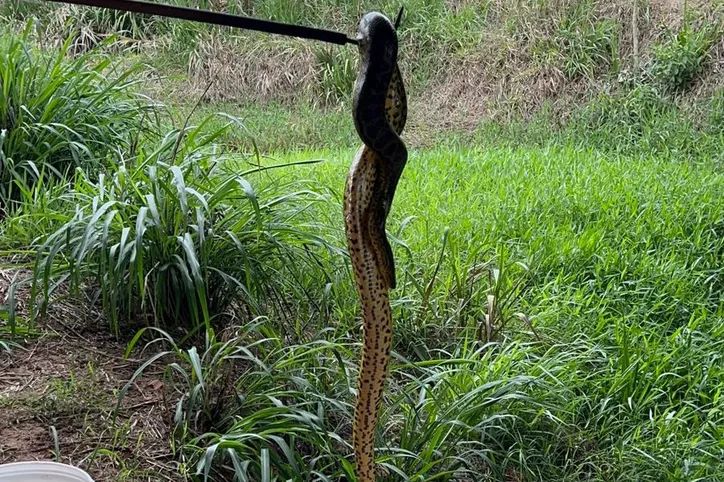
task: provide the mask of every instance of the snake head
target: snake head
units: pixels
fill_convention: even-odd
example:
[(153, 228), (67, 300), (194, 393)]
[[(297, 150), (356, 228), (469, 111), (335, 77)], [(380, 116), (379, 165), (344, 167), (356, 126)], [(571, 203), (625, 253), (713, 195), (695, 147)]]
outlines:
[[(373, 55), (375, 58), (382, 54), (387, 62), (393, 62), (396, 55), (397, 39), (394, 26), (388, 18), (379, 12), (371, 12), (364, 15), (359, 24), (357, 40), (359, 50), (362, 55)], [(393, 43), (394, 47), (390, 48)]]
[(353, 97), (353, 106), (355, 126), (360, 137), (366, 145), (378, 151), (382, 144), (377, 140), (379, 127), (383, 126), (387, 127), (385, 120), (385, 105), (389, 86), (396, 66), (397, 58), (398, 40), (394, 26), (387, 17), (377, 12), (371, 12), (364, 15), (359, 24), (357, 41), (361, 57), (357, 79), (354, 86)]

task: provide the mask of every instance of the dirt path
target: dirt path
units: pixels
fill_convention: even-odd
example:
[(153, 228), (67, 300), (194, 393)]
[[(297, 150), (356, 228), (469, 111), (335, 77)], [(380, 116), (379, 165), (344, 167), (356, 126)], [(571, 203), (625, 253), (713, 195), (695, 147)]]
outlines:
[[(96, 481), (138, 481), (181, 480), (172, 460), (169, 439), (173, 410), (165, 400), (165, 391), (160, 367), (151, 368), (129, 391), (114, 427), (111, 414), (116, 405), (118, 393), (131, 377), (139, 364), (139, 360), (122, 358), (127, 344), (111, 337), (103, 319), (98, 313), (85, 308), (88, 304), (71, 301), (58, 302), (49, 314), (35, 327), (40, 335), (27, 338), (22, 350), (16, 348), (10, 353), (0, 351), (0, 464), (28, 460), (56, 460), (56, 450), (60, 461), (78, 466), (89, 472)], [(0, 305), (7, 301), (7, 276), (0, 276)]]

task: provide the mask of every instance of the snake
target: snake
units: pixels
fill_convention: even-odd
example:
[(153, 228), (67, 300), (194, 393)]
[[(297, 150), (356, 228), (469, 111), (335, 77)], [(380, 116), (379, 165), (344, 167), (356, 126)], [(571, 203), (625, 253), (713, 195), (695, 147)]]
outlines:
[(375, 437), (389, 363), (392, 341), (392, 321), (389, 291), (396, 287), (395, 265), (392, 250), (386, 235), (386, 221), (391, 208), (395, 192), (408, 156), (406, 147), (400, 136), (407, 120), (407, 100), (401, 73), (397, 61), (398, 44), (396, 29), (387, 17), (375, 11), (364, 15), (359, 24), (357, 40), (361, 61), (353, 92), (353, 116), (355, 128), (363, 143), (355, 154), (345, 185), (343, 206), (346, 238), (355, 282), (360, 301), (363, 325), (363, 342), (352, 435), (358, 482), (375, 482)]

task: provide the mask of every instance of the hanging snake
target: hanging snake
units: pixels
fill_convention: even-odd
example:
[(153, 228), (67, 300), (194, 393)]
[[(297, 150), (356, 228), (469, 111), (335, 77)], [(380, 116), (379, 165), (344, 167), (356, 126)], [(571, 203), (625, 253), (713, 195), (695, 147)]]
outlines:
[(346, 183), (344, 197), (344, 212), (346, 236), (362, 312), (364, 338), (353, 429), (353, 441), (358, 482), (375, 482), (375, 464), (374, 449), (375, 435), (390, 356), (392, 337), (392, 324), (389, 292), (396, 284), (393, 254), (386, 235), (386, 222), (397, 185), (407, 160), (407, 149), (399, 136), (406, 122), (407, 111), (406, 94), (397, 62), (397, 36), (395, 27), (388, 18), (378, 13), (369, 13), (361, 19), (357, 41), (361, 56), (361, 64), (354, 90), (353, 103), (354, 123), (358, 134), (364, 143), (356, 153)]

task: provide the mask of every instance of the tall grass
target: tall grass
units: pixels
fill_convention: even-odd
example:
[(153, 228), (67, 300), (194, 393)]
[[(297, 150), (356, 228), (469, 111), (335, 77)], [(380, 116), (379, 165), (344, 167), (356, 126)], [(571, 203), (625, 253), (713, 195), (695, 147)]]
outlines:
[[(566, 136), (584, 144), (628, 153), (654, 150), (677, 156), (717, 155), (719, 109), (714, 101), (720, 93), (717, 58), (722, 34), (721, 7), (710, 2), (697, 5), (696, 16), (687, 9), (682, 20), (666, 5), (652, 4), (638, 15), (639, 50), (633, 59), (630, 3), (606, 5), (588, 0), (501, 2), (448, 2), (440, 0), (417, 0), (408, 5), (400, 32), (402, 69), (410, 92), (411, 115), (416, 128), (408, 132), (415, 144), (428, 146), (458, 135), (468, 140), (477, 128), (505, 133), (506, 141), (519, 138), (540, 144)], [(130, 39), (161, 73), (190, 73), (193, 80), (168, 80), (182, 99), (213, 77), (217, 79), (210, 98), (233, 99), (233, 105), (271, 122), (259, 134), (263, 146), (273, 149), (323, 144), (329, 137), (338, 143), (351, 141), (327, 129), (329, 117), (347, 116), (356, 55), (354, 48), (311, 49), (301, 41), (271, 41), (267, 35), (165, 19), (114, 13), (103, 9), (51, 5), (33, 12), (22, 1), (7, 2), (9, 18), (37, 17), (51, 38), (76, 34), (75, 47), (88, 36), (90, 46), (120, 28), (124, 48)], [(400, 6), (394, 2), (341, 2), (322, 0), (295, 2), (268, 0), (218, 2), (178, 0), (178, 4), (338, 29), (353, 34), (362, 12), (374, 9), (393, 16)], [(263, 114), (270, 100), (283, 102), (280, 115)], [(66, 21), (58, 21), (63, 11), (77, 33), (68, 32)], [(467, 112), (458, 127), (455, 107)], [(531, 117), (541, 124), (540, 130), (527, 128)], [(295, 135), (279, 136), (277, 131), (292, 129)], [(684, 94), (699, 96), (702, 90), (705, 97), (681, 99)], [(675, 127), (683, 115), (682, 129)], [(644, 126), (637, 118), (647, 117)]]
[[(394, 357), (379, 429), (377, 460), (387, 481), (534, 480), (722, 481), (724, 305), (724, 179), (722, 172), (721, 94), (687, 112), (678, 102), (705, 69), (710, 38), (689, 30), (656, 48), (649, 73), (598, 96), (558, 132), (550, 127), (560, 119), (538, 117), (532, 125), (511, 125), (467, 138), (479, 144), (460, 148), (454, 138), (429, 151), (412, 150), (388, 225), (399, 272), (399, 288), (393, 292)], [(264, 137), (252, 143), (235, 123), (210, 120), (154, 137), (91, 137), (108, 170), (96, 172), (101, 161), (66, 162), (63, 169), (37, 171), (37, 189), (14, 183), (20, 206), (0, 226), (4, 246), (37, 249), (32, 306), (41, 314), (61, 283), (89, 292), (103, 307), (114, 334), (148, 324), (129, 342), (128, 354), (148, 340), (152, 353), (120, 393), (124, 397), (153, 362), (162, 361), (175, 406), (171, 447), (180, 472), (196, 480), (355, 480), (349, 443), (359, 355), (358, 300), (343, 252), (341, 194), (355, 141), (339, 113), (323, 117), (308, 105), (299, 115), (276, 105), (257, 110), (248, 124)], [(525, 17), (557, 21), (539, 55), (571, 81), (619, 69), (617, 25), (598, 17), (591, 2), (567, 2), (563, 17), (547, 2), (517, 2), (515, 7), (422, 0), (409, 7), (402, 38), (413, 55), (429, 49), (429, 56), (417, 57), (409, 79), (422, 90), (437, 64), (484, 48), (488, 24), (496, 20), (526, 55), (530, 40), (547, 29)], [(261, 1), (230, 3), (227, 8), (265, 17), (311, 24), (349, 26), (370, 3)], [(321, 51), (317, 57), (327, 104), (347, 102), (352, 58)], [(261, 146), (270, 151), (328, 145), (333, 137), (336, 149), (279, 154), (272, 170), (269, 161), (226, 152)], [(141, 26), (137, 36), (167, 35), (194, 44), (199, 31), (175, 23)], [(0, 326), (12, 326), (12, 305), (0, 309)], [(300, 161), (321, 157), (330, 161), (298, 167)], [(386, 2), (374, 5), (390, 13), (398, 7)], [(71, 170), (74, 176), (60, 181), (50, 179)], [(102, 27), (116, 20), (98, 15)]]
[[(176, 408), (175, 425), (176, 447), (191, 472), (212, 480), (224, 480), (233, 476), (240, 480), (354, 480), (349, 439), (357, 368), (350, 341), (321, 335), (303, 344), (287, 344), (267, 319), (234, 330), (228, 342), (210, 335), (204, 348), (181, 349), (166, 332), (153, 343), (165, 343), (169, 348), (148, 360), (164, 359), (168, 365), (167, 375), (179, 392), (180, 398)], [(535, 422), (542, 409), (556, 410), (557, 395), (544, 403), (530, 399), (527, 393), (545, 393), (550, 380), (518, 375), (513, 359), (534, 366), (543, 361), (521, 360), (521, 347), (511, 345), (500, 352), (491, 344), (478, 349), (463, 344), (460, 350), (418, 366), (401, 358), (392, 372), (393, 382), (382, 418), (380, 462), (393, 480), (462, 480), (484, 470), (503, 476), (510, 456), (504, 439), (517, 440), (516, 427)], [(141, 367), (122, 393), (131, 388), (133, 381), (146, 367)], [(487, 447), (483, 440), (498, 440), (498, 446)], [(555, 443), (549, 435), (543, 445)], [(536, 430), (521, 437), (532, 437)], [(532, 459), (539, 455), (526, 454)]]
[(724, 37), (724, 25), (704, 23), (700, 28), (696, 29), (687, 24), (677, 34), (672, 34), (662, 43), (654, 47), (652, 58), (648, 67), (646, 74), (665, 91), (672, 93), (680, 93), (689, 90), (702, 74), (710, 59), (712, 45), (713, 46)]
[(51, 56), (34, 49), (29, 39), (33, 22), (29, 22), (23, 34), (1, 43), (2, 52), (0, 60), (0, 199), (4, 210), (8, 210), (8, 202), (19, 199), (22, 189), (31, 188), (38, 179), (51, 177), (62, 178), (80, 166), (91, 172), (98, 169), (121, 152), (129, 150), (137, 137), (147, 127), (144, 117), (152, 113), (153, 104), (132, 94), (132, 88), (138, 81), (133, 77), (140, 67), (114, 73), (112, 60), (95, 50), (74, 58), (69, 58), (67, 41), (57, 53)]
[[(386, 473), (382, 480), (643, 480), (720, 480), (722, 367), (722, 230), (724, 180), (710, 159), (692, 163), (649, 156), (629, 157), (576, 148), (441, 149), (412, 153), (389, 224), (401, 278), (393, 295), (395, 352), (379, 430), (377, 461)], [(288, 336), (288, 321), (269, 316), (219, 334), (208, 333), (205, 345), (181, 346), (165, 333), (157, 341), (169, 348), (161, 355), (170, 365), (168, 377), (181, 400), (176, 410), (174, 446), (186, 469), (202, 480), (353, 480), (349, 440), (357, 371), (359, 328), (357, 299), (348, 273), (331, 288), (334, 318), (311, 320), (302, 337)], [(342, 189), (347, 162), (315, 164), (317, 182)], [(309, 214), (333, 224), (342, 223), (338, 202), (316, 205)], [(288, 154), (288, 162), (311, 157), (351, 158), (352, 151)], [(289, 179), (310, 174), (299, 167), (279, 174)]]
[(157, 326), (210, 327), (213, 320), (235, 303), (235, 310), (257, 315), (276, 305), (281, 310), (289, 308), (283, 298), (296, 282), (296, 270), (316, 267), (316, 262), (306, 253), (316, 245), (325, 245), (324, 240), (294, 221), (311, 203), (324, 199), (320, 194), (300, 186), (269, 184), (257, 190), (246, 178), (260, 168), (252, 165), (245, 171), (237, 171), (238, 164), (231, 165), (213, 141), (237, 123), (232, 121), (217, 131), (205, 132), (204, 125), (169, 133), (156, 145), (150, 143), (139, 146), (135, 158), (128, 157), (109, 174), (102, 174), (95, 179), (78, 170), (74, 187), (65, 195), (67, 221), (40, 243), (34, 290), (42, 313), (58, 281), (68, 279), (71, 289), (80, 289), (90, 281), (97, 291), (114, 333), (118, 332), (123, 321), (134, 320)]
[(613, 58), (619, 54), (616, 50), (619, 39), (621, 26), (611, 19), (599, 18), (595, 12), (593, 2), (574, 2), (565, 9), (561, 19), (557, 22), (554, 32), (550, 37), (542, 36), (532, 39), (536, 46), (533, 51), (535, 57), (543, 61), (544, 65), (550, 68), (557, 69), (570, 79), (585, 77), (592, 81), (595, 74), (615, 63)]

